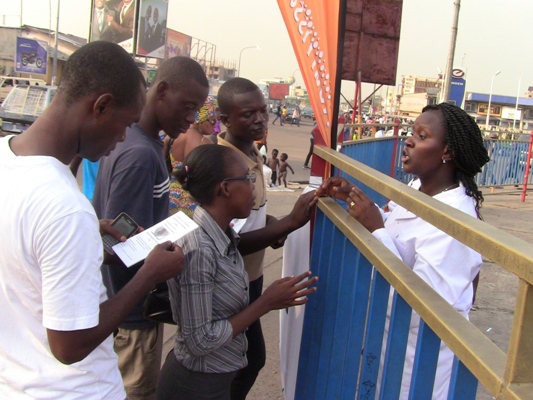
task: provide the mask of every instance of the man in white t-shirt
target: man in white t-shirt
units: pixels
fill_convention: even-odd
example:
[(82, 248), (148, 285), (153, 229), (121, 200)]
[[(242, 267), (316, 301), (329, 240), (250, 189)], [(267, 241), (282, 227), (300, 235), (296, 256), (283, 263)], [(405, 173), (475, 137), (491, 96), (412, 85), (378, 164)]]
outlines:
[(109, 153), (124, 136), (126, 127), (138, 120), (145, 101), (145, 81), (130, 55), (117, 44), (99, 41), (84, 46), (71, 55), (64, 68), (58, 90), (51, 104), (28, 130), (17, 136), (0, 138), (0, 204), (0, 234), (3, 242), (0, 248), (0, 374), (0, 399), (90, 399), (123, 400), (126, 396), (118, 368), (111, 335), (129, 312), (156, 284), (174, 276), (181, 271), (183, 258), (182, 250), (170, 243), (157, 246), (150, 254), (134, 280), (112, 299), (107, 300), (100, 269), (103, 259), (103, 249), (100, 230), (125, 240), (106, 220), (99, 223), (90, 203), (80, 191), (68, 165), (75, 155), (94, 161)]

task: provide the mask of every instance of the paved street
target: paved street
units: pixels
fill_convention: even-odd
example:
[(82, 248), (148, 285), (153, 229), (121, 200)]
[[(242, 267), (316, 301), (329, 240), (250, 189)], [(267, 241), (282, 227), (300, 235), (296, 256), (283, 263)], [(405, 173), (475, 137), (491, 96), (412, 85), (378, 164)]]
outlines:
[[(514, 307), (514, 300), (517, 284), (517, 278), (488, 260), (485, 260), (476, 302), (479, 309), (470, 313), (472, 322), (505, 352), (507, 349)], [(520, 196), (514, 188), (496, 189), (493, 195), (489, 189), (484, 190), (485, 200), (482, 211), (485, 221), (502, 229), (509, 233), (529, 242), (533, 242), (533, 192), (531, 192), (525, 203), (520, 203)], [(300, 127), (286, 125), (282, 126), (269, 124), (268, 148), (270, 152), (274, 148), (289, 155), (288, 161), (296, 174), (287, 176), (290, 182), (303, 182), (308, 180), (309, 171), (302, 168), (304, 159), (308, 151), (310, 132), (313, 125), (311, 121), (304, 120)], [(267, 362), (249, 396), (249, 400), (269, 400), (282, 399), (279, 371), (279, 323), (278, 312), (272, 312), (261, 319), (267, 346)], [(269, 191), (268, 196), (268, 212), (280, 218), (289, 212), (306, 183), (288, 185), (293, 191)], [(275, 250), (267, 249), (264, 272), (265, 280), (265, 287), (281, 276), (282, 249)], [(173, 327), (167, 326), (165, 332), (166, 337), (164, 355), (171, 349)], [(478, 400), (489, 400), (493, 398), (481, 387), (478, 392)]]

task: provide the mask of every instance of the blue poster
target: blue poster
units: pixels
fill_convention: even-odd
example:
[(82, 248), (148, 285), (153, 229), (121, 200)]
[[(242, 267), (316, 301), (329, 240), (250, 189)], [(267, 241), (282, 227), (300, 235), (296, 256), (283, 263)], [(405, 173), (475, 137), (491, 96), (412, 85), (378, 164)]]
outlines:
[(19, 37), (17, 37), (16, 48), (16, 56), (15, 71), (20, 72), (46, 75), (47, 69), (47, 53), (46, 51), (37, 40)]

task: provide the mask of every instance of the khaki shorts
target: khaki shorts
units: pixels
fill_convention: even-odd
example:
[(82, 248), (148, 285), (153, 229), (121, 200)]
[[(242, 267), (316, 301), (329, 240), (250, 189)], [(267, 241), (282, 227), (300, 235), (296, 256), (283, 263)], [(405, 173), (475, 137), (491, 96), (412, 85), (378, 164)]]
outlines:
[(150, 400), (155, 399), (157, 381), (161, 365), (162, 348), (163, 338), (163, 324), (159, 324), (151, 328), (134, 330), (119, 328), (118, 334), (114, 337), (114, 348), (119, 358), (118, 366), (121, 373), (128, 400)]

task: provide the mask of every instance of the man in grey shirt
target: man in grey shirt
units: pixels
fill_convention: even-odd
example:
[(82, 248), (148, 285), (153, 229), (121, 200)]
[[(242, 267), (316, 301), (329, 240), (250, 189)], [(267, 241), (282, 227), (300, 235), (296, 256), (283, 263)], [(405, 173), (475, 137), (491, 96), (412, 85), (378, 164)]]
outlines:
[[(121, 212), (127, 212), (141, 227), (148, 228), (165, 219), (169, 213), (169, 178), (163, 154), (163, 143), (159, 136), (161, 130), (173, 138), (186, 131), (194, 120), (195, 113), (204, 103), (210, 87), (202, 67), (194, 60), (184, 57), (175, 57), (166, 61), (160, 66), (154, 82), (147, 93), (147, 100), (139, 121), (127, 129), (125, 142), (119, 144), (111, 154), (101, 160), (93, 201), (93, 205), (99, 218), (114, 218)], [(142, 301), (129, 316), (123, 321), (115, 338), (114, 346), (119, 358), (119, 366), (129, 400), (155, 398), (157, 378), (161, 363), (162, 341), (162, 325), (144, 319), (142, 315)], [(113, 295), (131, 280), (140, 266), (130, 268), (120, 265), (103, 265), (102, 271), (109, 295)]]

